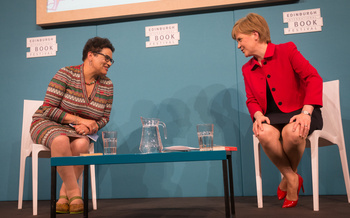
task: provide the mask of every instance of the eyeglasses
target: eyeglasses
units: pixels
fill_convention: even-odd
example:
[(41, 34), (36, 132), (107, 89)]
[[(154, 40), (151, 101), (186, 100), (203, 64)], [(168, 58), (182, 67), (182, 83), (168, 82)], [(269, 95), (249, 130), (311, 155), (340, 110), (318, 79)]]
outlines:
[(99, 54), (103, 56), (104, 56), (105, 60), (107, 63), (110, 62), (111, 62), (111, 65), (114, 64), (115, 61), (109, 56), (99, 52), (92, 52), (98, 54)]

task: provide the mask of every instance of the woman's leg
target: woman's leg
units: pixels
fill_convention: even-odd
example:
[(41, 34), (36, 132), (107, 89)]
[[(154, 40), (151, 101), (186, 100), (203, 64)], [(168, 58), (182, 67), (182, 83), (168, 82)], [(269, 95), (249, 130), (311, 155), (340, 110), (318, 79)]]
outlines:
[[(73, 140), (72, 139), (71, 146), (72, 156), (80, 156), (80, 154), (89, 152), (89, 146), (90, 142), (88, 138), (86, 137), (82, 138), (77, 138)], [(74, 170), (76, 177), (76, 179), (78, 179), (82, 173), (83, 169), (83, 166), (81, 165), (79, 166), (74, 166)]]
[[(71, 147), (72, 155), (75, 156), (80, 156), (81, 153), (88, 153), (90, 141), (88, 141), (90, 140), (86, 137), (82, 138), (77, 138), (71, 141)], [(81, 165), (77, 166), (74, 166), (74, 171), (76, 178), (76, 180), (78, 180), (83, 171), (83, 166)], [(80, 199), (76, 199), (71, 202), (71, 204), (78, 204), (82, 203), (82, 200)], [(79, 196), (81, 196), (80, 194)]]
[[(59, 166), (58, 165), (57, 170), (64, 184), (60, 191), (60, 195), (65, 195), (69, 198), (73, 196), (80, 196), (81, 192), (79, 188), (73, 166)], [(69, 137), (68, 137), (64, 135), (60, 135), (55, 138), (52, 142), (51, 147), (51, 156), (54, 157), (59, 157), (72, 156), (71, 145)], [(58, 201), (66, 201), (65, 199), (61, 199)], [(64, 202), (59, 202), (62, 203)]]
[[(86, 138), (79, 138), (71, 140), (66, 136), (57, 136), (53, 141), (51, 145), (51, 153), (52, 157), (69, 156), (76, 156), (81, 154), (79, 153), (87, 153), (89, 146), (89, 140)], [(74, 196), (81, 196), (81, 192), (78, 185), (77, 180), (82, 172), (83, 168), (82, 166), (62, 166), (57, 169), (59, 174), (63, 181), (62, 186), (60, 190), (60, 195), (64, 195), (70, 198)], [(63, 199), (59, 199), (60, 203), (66, 203), (67, 200)], [(74, 202), (80, 199), (73, 201)]]
[(294, 177), (297, 176), (291, 166), (290, 161), (283, 148), (280, 140), (281, 132), (280, 127), (266, 124), (262, 124), (264, 125), (264, 131), (260, 131), (258, 138), (261, 145), (265, 153), (276, 167), (277, 167), (284, 177), (280, 185), (280, 190), (287, 191), (288, 181), (294, 181)]
[[(288, 158), (290, 165), (294, 172), (296, 172), (301, 159), (305, 149), (306, 142), (306, 138), (302, 137), (299, 136), (299, 128), (297, 128), (295, 132), (291, 129), (293, 124), (287, 124), (282, 130), (282, 136), (283, 142), (282, 146), (284, 152)], [(293, 178), (289, 180), (288, 179), (287, 199), (293, 201), (297, 200), (298, 198), (298, 194), (297, 192), (299, 183), (298, 176), (295, 174)]]
[(290, 161), (292, 169), (296, 171), (301, 159), (305, 149), (306, 143), (306, 138), (302, 137), (299, 136), (299, 128), (297, 128), (293, 133), (292, 126), (294, 124), (288, 124), (283, 128), (282, 133), (283, 145), (283, 149), (287, 156)]

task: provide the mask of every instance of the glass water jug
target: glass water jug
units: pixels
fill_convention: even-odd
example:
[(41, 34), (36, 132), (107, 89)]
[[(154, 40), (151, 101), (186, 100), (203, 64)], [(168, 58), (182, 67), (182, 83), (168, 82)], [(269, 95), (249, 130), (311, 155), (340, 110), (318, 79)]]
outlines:
[(142, 133), (140, 145), (139, 150), (143, 153), (157, 153), (162, 151), (163, 147), (159, 131), (159, 125), (163, 126), (164, 134), (164, 138), (167, 139), (167, 134), (166, 127), (165, 123), (161, 121), (160, 122), (158, 118), (145, 118), (141, 117), (142, 127)]

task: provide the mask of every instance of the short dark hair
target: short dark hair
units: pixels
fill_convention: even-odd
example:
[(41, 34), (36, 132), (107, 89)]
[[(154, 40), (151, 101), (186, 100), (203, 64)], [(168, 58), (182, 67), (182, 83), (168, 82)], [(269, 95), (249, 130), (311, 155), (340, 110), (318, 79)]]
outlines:
[(109, 39), (105, 38), (97, 37), (93, 37), (95, 38), (90, 38), (86, 43), (84, 47), (82, 59), (84, 62), (87, 57), (88, 52), (99, 52), (104, 48), (109, 48), (113, 53), (115, 50), (115, 49)]

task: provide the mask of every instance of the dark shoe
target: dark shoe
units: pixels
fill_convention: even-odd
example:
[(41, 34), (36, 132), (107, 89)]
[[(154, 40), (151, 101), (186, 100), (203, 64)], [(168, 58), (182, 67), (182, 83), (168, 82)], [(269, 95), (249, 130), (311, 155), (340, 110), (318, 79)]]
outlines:
[[(65, 214), (69, 213), (69, 204), (67, 203), (56, 203), (56, 213)], [(64, 199), (68, 200), (68, 197), (66, 196), (60, 196), (59, 199)]]
[(77, 199), (81, 199), (82, 201), (82, 197), (80, 196), (76, 196), (72, 197), (69, 201), (69, 213), (72, 214), (79, 214), (83, 213), (84, 209), (84, 205), (83, 203), (77, 204), (71, 204), (71, 202)]

